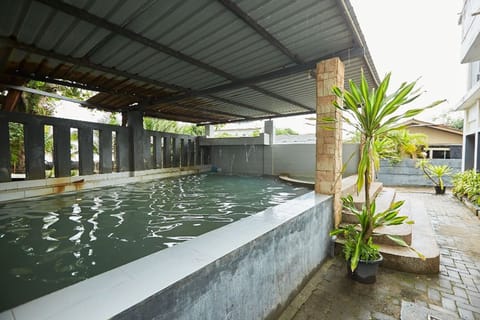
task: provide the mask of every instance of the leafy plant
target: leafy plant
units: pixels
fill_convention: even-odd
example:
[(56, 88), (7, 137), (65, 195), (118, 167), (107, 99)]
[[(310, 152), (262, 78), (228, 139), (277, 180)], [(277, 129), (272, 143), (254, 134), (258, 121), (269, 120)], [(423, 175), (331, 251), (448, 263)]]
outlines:
[[(414, 90), (416, 82), (404, 83), (395, 91), (391, 94), (387, 94), (391, 76), (389, 72), (377, 88), (370, 89), (363, 73), (358, 87), (353, 81), (349, 81), (350, 91), (345, 91), (337, 87), (333, 87), (333, 92), (341, 102), (334, 101), (333, 104), (335, 108), (341, 111), (342, 120), (358, 131), (362, 135), (360, 156), (356, 186), (358, 192), (364, 187), (364, 204), (361, 210), (356, 210), (351, 197), (344, 198), (344, 206), (358, 217), (359, 223), (354, 229), (359, 231), (352, 234), (352, 228), (340, 228), (332, 231), (332, 235), (341, 234), (353, 237), (356, 242), (355, 249), (351, 254), (350, 267), (352, 271), (356, 269), (361, 256), (365, 256), (364, 251), (369, 251), (373, 242), (372, 237), (376, 228), (385, 225), (401, 224), (406, 222), (406, 217), (399, 216), (399, 209), (404, 202), (395, 202), (385, 212), (375, 213), (375, 202), (370, 199), (370, 189), (374, 168), (378, 169), (381, 151), (375, 142), (389, 132), (400, 129), (402, 126), (399, 121), (412, 117), (422, 112), (425, 108), (410, 109), (404, 112), (399, 111), (400, 107), (409, 104), (418, 98), (420, 94), (418, 89)], [(404, 241), (398, 238), (390, 237), (399, 245), (408, 246)], [(444, 101), (436, 101), (426, 108), (434, 107)], [(324, 119), (325, 123), (331, 123), (334, 119)]]
[(421, 168), (424, 173), (426, 178), (427, 178), (434, 183), (434, 185), (444, 189), (444, 182), (443, 178), (450, 175), (452, 172), (452, 168), (447, 165), (434, 165), (427, 159), (422, 159), (417, 162), (416, 167)]
[(480, 206), (480, 173), (476, 172), (473, 170), (468, 170), (461, 173), (454, 175), (452, 179), (453, 183), (453, 187), (452, 191), (454, 195), (460, 198), (465, 197), (475, 204)]
[[(376, 146), (375, 147), (379, 152), (379, 157), (382, 159), (387, 159), (394, 163), (400, 162), (402, 158), (410, 158), (415, 159), (424, 155), (424, 147), (428, 146), (426, 134), (416, 133), (411, 133), (405, 128), (401, 127), (400, 129), (386, 132), (386, 134), (378, 137), (375, 141)], [(357, 132), (349, 138), (348, 142), (353, 143), (361, 143), (361, 136), (359, 132)]]

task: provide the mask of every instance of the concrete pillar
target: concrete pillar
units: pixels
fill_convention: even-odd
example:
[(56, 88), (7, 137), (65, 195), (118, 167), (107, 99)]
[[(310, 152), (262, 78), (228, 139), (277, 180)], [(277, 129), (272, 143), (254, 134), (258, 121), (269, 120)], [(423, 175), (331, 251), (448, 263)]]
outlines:
[(275, 128), (273, 120), (269, 120), (264, 122), (264, 133), (269, 135), (269, 144), (272, 145), (275, 143)]
[(99, 167), (100, 173), (111, 173), (113, 168), (112, 157), (112, 131), (103, 129), (99, 131)]
[(164, 168), (168, 168), (172, 166), (172, 138), (169, 136), (168, 136), (164, 138), (164, 148), (163, 153), (164, 151), (164, 157), (163, 166)]
[(26, 180), (45, 179), (45, 146), (44, 125), (36, 118), (24, 126), (25, 152), (25, 162)]
[(94, 172), (93, 147), (93, 129), (85, 127), (83, 129), (82, 127), (78, 129), (79, 158), (79, 175), (92, 175)]
[(9, 127), (7, 119), (0, 119), (0, 151), (1, 149), (0, 156), (0, 182), (7, 182), (11, 181), (10, 162), (11, 157), (10, 153), (9, 132)]
[[(334, 215), (335, 227), (341, 222), (341, 179), (342, 157), (342, 128), (341, 111), (337, 110), (332, 104), (337, 98), (332, 92), (332, 88), (335, 86), (343, 88), (344, 82), (344, 66), (339, 58), (333, 58), (321, 62), (317, 64), (316, 72), (317, 78), (317, 113), (316, 136), (316, 165), (315, 192), (325, 194), (329, 194), (334, 196)], [(326, 118), (333, 118), (336, 122), (327, 124), (322, 120)]]
[(163, 138), (157, 134), (154, 137), (153, 144), (154, 156), (153, 154), (154, 160), (154, 168), (162, 168), (163, 155), (162, 152), (162, 140)]
[(205, 136), (208, 138), (214, 138), (215, 136), (215, 129), (214, 125), (206, 125), (205, 128)]
[(152, 135), (149, 133), (145, 133), (144, 140), (144, 148), (143, 150), (144, 154), (143, 158), (144, 162), (144, 169), (152, 169), (154, 166), (154, 156), (152, 151), (153, 151)]
[(122, 130), (117, 130), (116, 135), (116, 158), (115, 160), (117, 164), (117, 171), (121, 172), (130, 170), (131, 165), (130, 164), (131, 159), (130, 155), (129, 132), (128, 130), (124, 130), (125, 128), (120, 129)]
[(173, 158), (172, 167), (179, 167), (181, 166), (180, 162), (181, 158), (181, 154), (180, 137), (176, 136), (177, 137), (172, 137), (172, 150)]
[(129, 111), (127, 115), (127, 125), (130, 131), (130, 154), (131, 158), (130, 165), (130, 170), (135, 171), (144, 170), (145, 166), (144, 156), (145, 138), (145, 132), (143, 128), (143, 114), (139, 111)]
[(53, 158), (54, 164), (55, 177), (69, 177), (71, 174), (71, 153), (70, 149), (71, 145), (70, 136), (70, 127), (66, 126), (54, 125), (53, 130), (54, 156)]

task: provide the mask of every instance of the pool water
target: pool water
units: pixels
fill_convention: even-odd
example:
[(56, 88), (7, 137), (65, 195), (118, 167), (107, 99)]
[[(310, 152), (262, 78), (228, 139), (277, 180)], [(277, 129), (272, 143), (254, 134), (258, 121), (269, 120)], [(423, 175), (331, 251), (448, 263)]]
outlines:
[(172, 246), (242, 218), (306, 193), (308, 189), (285, 184), (274, 178), (262, 177), (228, 176), (209, 173), (126, 185), (0, 204), (0, 311), (10, 308), (155, 252)]

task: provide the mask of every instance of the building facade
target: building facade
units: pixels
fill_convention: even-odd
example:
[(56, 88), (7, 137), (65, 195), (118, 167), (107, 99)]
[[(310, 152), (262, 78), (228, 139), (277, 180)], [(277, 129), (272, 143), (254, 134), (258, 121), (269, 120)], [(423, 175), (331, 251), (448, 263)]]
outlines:
[(463, 158), (462, 170), (468, 170), (473, 169), (480, 172), (480, 73), (480, 0), (465, 0), (459, 23), (462, 25), (461, 62), (468, 64), (468, 77), (467, 92), (458, 105), (457, 110), (463, 110), (465, 114), (463, 137)]

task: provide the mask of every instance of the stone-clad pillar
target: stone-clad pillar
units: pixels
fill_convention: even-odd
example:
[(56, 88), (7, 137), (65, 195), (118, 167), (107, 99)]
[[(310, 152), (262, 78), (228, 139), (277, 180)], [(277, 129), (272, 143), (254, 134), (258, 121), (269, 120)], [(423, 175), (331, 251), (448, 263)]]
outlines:
[[(344, 82), (344, 66), (339, 58), (333, 58), (318, 63), (316, 68), (317, 84), (317, 114), (316, 137), (316, 167), (315, 192), (325, 194), (334, 195), (334, 207), (335, 227), (341, 222), (341, 180), (342, 158), (342, 130), (341, 111), (337, 110), (332, 104), (337, 98), (332, 92), (332, 88), (335, 86), (343, 88)], [(332, 118), (336, 120), (334, 123), (325, 123), (323, 119)]]

